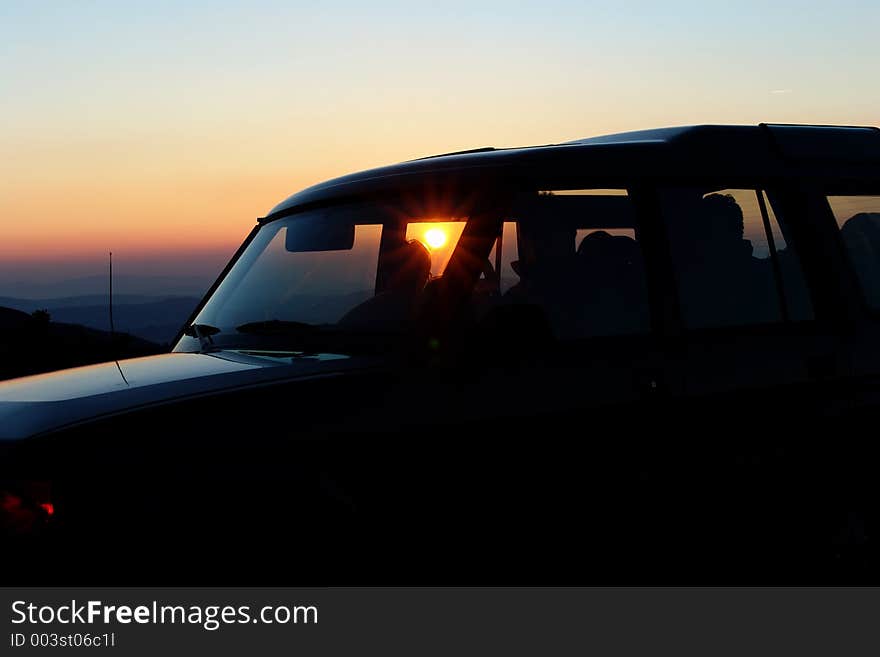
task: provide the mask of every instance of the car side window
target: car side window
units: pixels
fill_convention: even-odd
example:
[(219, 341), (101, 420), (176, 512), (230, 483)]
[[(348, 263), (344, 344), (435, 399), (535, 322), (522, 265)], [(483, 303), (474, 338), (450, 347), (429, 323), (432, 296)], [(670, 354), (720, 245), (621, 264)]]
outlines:
[(841, 236), (851, 262), (860, 282), (867, 303), (873, 310), (880, 310), (880, 195), (848, 195), (846, 196), (828, 196), (827, 198), (841, 232)]
[(512, 315), (531, 313), (531, 318), (544, 322), (554, 337), (562, 340), (647, 333), (651, 328), (645, 269), (632, 202), (625, 189), (612, 190), (546, 190), (524, 197), (510, 218), (504, 222), (502, 232), (489, 258), (490, 277), (484, 276), (478, 285), (499, 290), (496, 306), (508, 309)]
[(787, 237), (788, 230), (783, 217), (773, 203), (774, 196), (758, 189), (688, 188), (665, 188), (660, 193), (662, 211), (667, 228), (683, 323), (689, 329), (714, 328), (808, 320), (813, 318), (813, 310), (799, 259)]

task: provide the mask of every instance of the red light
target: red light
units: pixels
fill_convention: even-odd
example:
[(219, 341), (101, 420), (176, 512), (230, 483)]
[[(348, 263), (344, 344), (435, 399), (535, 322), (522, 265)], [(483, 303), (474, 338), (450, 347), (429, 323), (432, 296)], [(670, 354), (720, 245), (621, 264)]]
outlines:
[(0, 491), (0, 508), (7, 513), (18, 513), (22, 506), (22, 500), (18, 495), (5, 491)]
[(54, 505), (51, 503), (43, 503), (39, 505), (46, 513), (50, 517), (55, 514), (54, 513)]

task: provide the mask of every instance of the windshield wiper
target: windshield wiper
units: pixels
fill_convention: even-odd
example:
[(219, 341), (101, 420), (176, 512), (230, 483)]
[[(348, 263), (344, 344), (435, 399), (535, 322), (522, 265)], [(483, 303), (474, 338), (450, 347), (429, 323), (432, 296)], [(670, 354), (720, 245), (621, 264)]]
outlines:
[(384, 350), (384, 346), (394, 335), (386, 332), (353, 331), (330, 324), (315, 325), (296, 321), (274, 319), (270, 320), (250, 322), (236, 327), (237, 332), (270, 338), (274, 337), (285, 338), (284, 346), (291, 347), (308, 354), (319, 353), (323, 351), (335, 353), (367, 353)]
[(184, 334), (191, 337), (195, 337), (199, 340), (201, 351), (203, 352), (213, 348), (214, 344), (211, 336), (221, 332), (221, 329), (207, 324), (197, 324), (193, 323), (184, 330)]
[(236, 331), (243, 333), (249, 333), (259, 335), (282, 335), (286, 336), (295, 335), (311, 335), (326, 331), (323, 327), (317, 326), (301, 322), (273, 319), (271, 320), (249, 322), (236, 327)]

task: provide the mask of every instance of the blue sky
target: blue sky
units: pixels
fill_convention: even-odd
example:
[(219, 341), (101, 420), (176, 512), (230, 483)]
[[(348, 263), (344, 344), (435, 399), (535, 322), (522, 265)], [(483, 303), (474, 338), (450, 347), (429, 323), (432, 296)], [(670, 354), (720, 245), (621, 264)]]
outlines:
[(478, 146), (546, 143), (623, 130), (692, 123), (812, 122), (880, 125), (880, 88), (878, 84), (880, 3), (843, 1), (835, 3), (560, 2), (332, 3), (250, 2), (1, 2), (0, 7), (0, 217), (0, 259), (41, 262), (94, 258), (109, 246), (133, 252), (233, 247), (255, 218), (295, 190), (331, 176), (422, 155)]

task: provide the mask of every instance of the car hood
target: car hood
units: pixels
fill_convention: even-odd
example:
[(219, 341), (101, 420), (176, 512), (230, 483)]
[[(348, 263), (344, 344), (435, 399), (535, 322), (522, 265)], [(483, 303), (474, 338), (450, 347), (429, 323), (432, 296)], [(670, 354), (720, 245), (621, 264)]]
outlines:
[(174, 353), (116, 361), (20, 378), (0, 383), (0, 440), (19, 439), (100, 417), (144, 406), (250, 386), (257, 386), (294, 378), (335, 375), (348, 370), (374, 366), (376, 360), (333, 354), (294, 355), (275, 352), (220, 351), (212, 353)]

